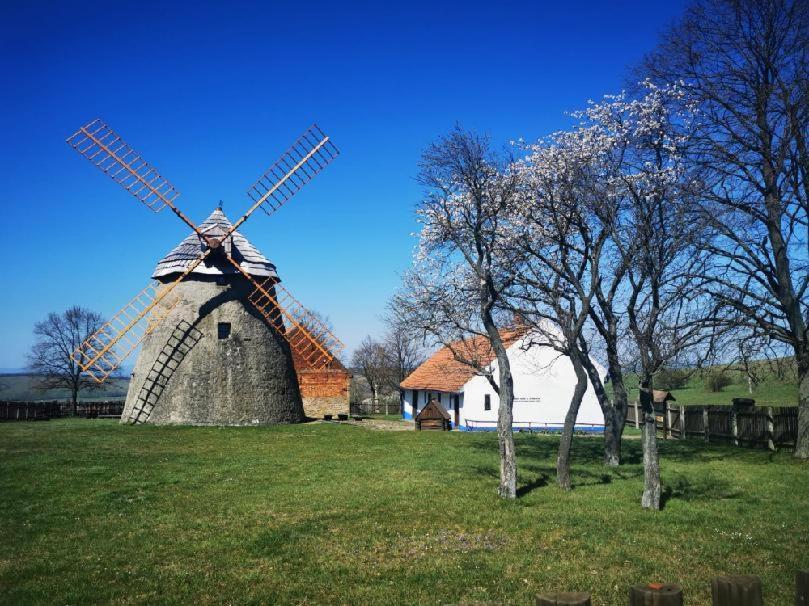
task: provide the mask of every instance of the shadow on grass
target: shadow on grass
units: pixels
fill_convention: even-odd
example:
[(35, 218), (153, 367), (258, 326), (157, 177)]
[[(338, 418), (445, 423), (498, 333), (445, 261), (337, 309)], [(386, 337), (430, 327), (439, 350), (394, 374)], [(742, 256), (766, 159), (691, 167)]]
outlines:
[(664, 486), (661, 498), (661, 507), (665, 507), (667, 502), (674, 499), (688, 502), (695, 501), (714, 501), (728, 499), (735, 499), (741, 497), (745, 493), (725, 479), (709, 474), (698, 478), (678, 476)]
[(534, 490), (540, 488), (547, 486), (549, 478), (549, 474), (541, 473), (535, 480), (524, 483), (517, 488), (516, 494), (518, 498), (525, 496)]
[[(643, 469), (615, 468), (610, 468), (600, 472), (592, 471), (585, 469), (576, 468), (572, 470), (572, 489), (588, 486), (611, 484), (614, 480), (631, 480), (642, 477)], [(523, 497), (537, 489), (546, 487), (551, 483), (555, 484), (557, 475), (555, 466), (524, 463), (519, 468), (521, 477), (530, 476), (536, 479), (521, 482), (517, 489), (517, 497)], [(499, 470), (495, 467), (488, 467), (478, 466), (473, 469), (473, 473), (491, 478), (499, 481)]]
[[(618, 480), (632, 481), (643, 477), (642, 458), (642, 445), (640, 440), (624, 440), (622, 444), (622, 465), (618, 467), (605, 467), (601, 470), (585, 468), (601, 464), (603, 460), (603, 441), (596, 437), (574, 439), (571, 456), (573, 488), (608, 484)], [(523, 497), (538, 489), (556, 483), (556, 472), (555, 463), (559, 442), (556, 436), (517, 434), (516, 439), (521, 475), (535, 479), (524, 481), (518, 486), (517, 497)], [(666, 440), (660, 439), (658, 443), (664, 472), (666, 461), (698, 463), (720, 461), (727, 459), (748, 459), (766, 463), (769, 459), (761, 458), (761, 451), (750, 451), (724, 445), (708, 444), (692, 440)], [(698, 477), (679, 476), (670, 481), (664, 483), (661, 506), (672, 500), (692, 501), (734, 499), (739, 498), (743, 493), (729, 481), (711, 474)], [(495, 466), (488, 467), (479, 466), (473, 472), (498, 480), (499, 472)], [(496, 448), (496, 442), (491, 440), (477, 440), (470, 444), (472, 448), (489, 451)]]
[(253, 552), (260, 557), (281, 558), (287, 561), (295, 559), (304, 559), (305, 543), (323, 536), (330, 526), (346, 521), (344, 516), (329, 515), (315, 518), (310, 518), (261, 531), (256, 538), (253, 544)]

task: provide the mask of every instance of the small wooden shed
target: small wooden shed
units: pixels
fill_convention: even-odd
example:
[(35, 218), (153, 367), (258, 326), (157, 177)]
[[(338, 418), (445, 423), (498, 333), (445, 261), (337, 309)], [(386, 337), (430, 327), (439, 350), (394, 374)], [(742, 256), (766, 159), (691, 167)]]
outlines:
[(450, 415), (437, 400), (433, 398), (427, 404), (415, 417), (416, 430), (440, 430), (449, 431), (451, 427)]
[(654, 404), (664, 404), (669, 401), (676, 401), (676, 399), (671, 392), (663, 390), (653, 390), (653, 394)]

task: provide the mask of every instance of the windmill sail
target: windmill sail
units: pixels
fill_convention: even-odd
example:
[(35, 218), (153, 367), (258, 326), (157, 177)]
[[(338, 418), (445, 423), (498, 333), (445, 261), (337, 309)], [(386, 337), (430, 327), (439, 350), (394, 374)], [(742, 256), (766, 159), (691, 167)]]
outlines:
[(203, 261), (211, 251), (207, 251), (173, 282), (166, 284), (153, 282), (140, 292), (97, 331), (89, 337), (71, 354), (71, 358), (98, 383), (102, 382), (122, 364), (125, 358), (133, 352), (143, 339), (157, 327), (178, 302), (178, 298), (167, 298), (176, 285), (180, 282)]
[(248, 191), (248, 195), (255, 203), (254, 207), (259, 206), (269, 215), (285, 203), (309, 181), (339, 155), (339, 151), (330, 139), (314, 124), (296, 140), (290, 147), (256, 182)]
[(259, 282), (243, 270), (236, 261), (228, 256), (228, 260), (256, 287), (248, 299), (270, 324), (276, 327), (288, 342), (294, 353), (311, 369), (319, 369), (327, 367), (343, 349), (344, 345), (329, 329), (322, 321), (309, 311), (279, 283), (273, 277)]
[(175, 206), (174, 202), (180, 194), (175, 187), (107, 125), (99, 119), (95, 119), (81, 128), (67, 139), (67, 143), (141, 202), (153, 211), (158, 212), (167, 206), (196, 232), (196, 226)]

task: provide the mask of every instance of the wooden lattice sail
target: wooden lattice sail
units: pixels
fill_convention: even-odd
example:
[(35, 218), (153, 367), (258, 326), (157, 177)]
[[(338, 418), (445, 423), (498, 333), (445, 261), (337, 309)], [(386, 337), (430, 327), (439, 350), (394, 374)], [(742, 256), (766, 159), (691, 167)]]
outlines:
[(269, 323), (275, 326), (283, 326), (283, 333), (286, 337), (292, 350), (312, 369), (324, 368), (345, 348), (342, 342), (313, 314), (305, 308), (279, 283), (270, 277), (260, 283), (242, 269), (230, 256), (229, 261), (236, 266), (255, 287), (249, 298), (250, 301)]

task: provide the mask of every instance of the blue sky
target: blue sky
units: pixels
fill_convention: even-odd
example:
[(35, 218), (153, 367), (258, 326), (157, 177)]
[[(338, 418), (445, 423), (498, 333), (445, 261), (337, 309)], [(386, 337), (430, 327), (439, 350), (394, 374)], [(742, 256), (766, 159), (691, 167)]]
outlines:
[(496, 142), (539, 137), (570, 123), (564, 113), (623, 86), (631, 68), (654, 45), (658, 35), (684, 8), (681, 2), (451, 3), (193, 3), (45, 3), (4, 1), (0, 30), (4, 91), (0, 98), (0, 121), (5, 138), (0, 166), (5, 234), (1, 246), (7, 269), (0, 320), (0, 368), (23, 367), (34, 321), (76, 303), (110, 315), (147, 284), (156, 261), (188, 233), (184, 225), (168, 211), (154, 214), (71, 150), (63, 139), (91, 118), (102, 117), (180, 189), (179, 207), (199, 223), (223, 199), (225, 212), (233, 219), (247, 207), (246, 189), (308, 125), (315, 121), (333, 138), (343, 155), (271, 218), (258, 213), (241, 230), (276, 266), (285, 284), (305, 305), (328, 316), (350, 352), (366, 334), (381, 334), (379, 317), (410, 261), (420, 189), (414, 180), (419, 153), (456, 123), (489, 133)]

